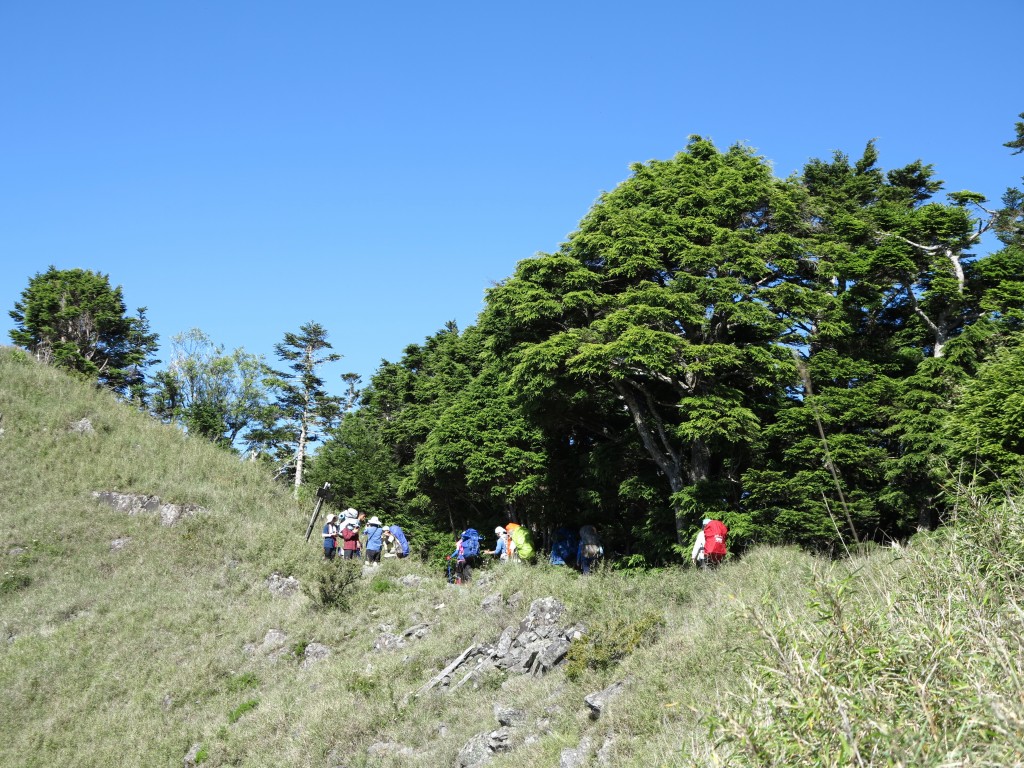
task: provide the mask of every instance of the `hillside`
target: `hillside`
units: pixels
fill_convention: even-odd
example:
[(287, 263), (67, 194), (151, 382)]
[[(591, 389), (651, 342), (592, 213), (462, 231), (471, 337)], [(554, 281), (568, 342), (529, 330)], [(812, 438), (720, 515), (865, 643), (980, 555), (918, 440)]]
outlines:
[[(639, 572), (602, 571), (588, 578), (547, 566), (494, 566), (457, 588), (414, 558), (355, 575), (346, 608), (320, 606), (314, 596), (323, 575), (343, 573), (301, 538), (309, 512), (255, 468), (117, 402), (109, 394), (0, 349), (0, 691), (0, 765), (37, 766), (387, 766), (516, 765), (1008, 765), (1024, 756), (1023, 614), (1017, 605), (1022, 526), (1012, 502), (970, 509), (997, 533), (992, 546), (978, 547), (974, 526), (920, 539), (905, 553), (879, 550), (843, 563), (821, 562), (790, 548), (760, 548), (711, 575), (680, 569)], [(96, 491), (141, 494), (200, 509), (169, 526), (155, 513), (128, 514), (96, 499)], [(572, 640), (568, 657), (550, 668), (541, 661), (555, 642)], [(438, 675), (468, 650), (467, 660), (444, 679)], [(525, 673), (493, 663), (529, 665)], [(542, 652), (525, 659), (530, 642)]]

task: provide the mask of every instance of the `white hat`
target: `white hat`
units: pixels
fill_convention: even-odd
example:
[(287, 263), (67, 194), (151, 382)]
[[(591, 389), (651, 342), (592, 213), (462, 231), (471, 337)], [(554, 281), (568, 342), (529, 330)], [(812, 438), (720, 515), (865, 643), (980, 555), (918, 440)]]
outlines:
[(377, 516), (372, 516), (374, 517), (371, 517), (367, 524), (368, 525), (381, 526), (381, 522)]
[(350, 508), (345, 509), (343, 513), (346, 518), (357, 518), (359, 513), (355, 509), (350, 507)]
[(495, 528), (495, 534), (499, 535), (503, 535), (506, 533), (506, 529), (500, 526)]
[(337, 519), (335, 514), (328, 514), (326, 520), (329, 523)]

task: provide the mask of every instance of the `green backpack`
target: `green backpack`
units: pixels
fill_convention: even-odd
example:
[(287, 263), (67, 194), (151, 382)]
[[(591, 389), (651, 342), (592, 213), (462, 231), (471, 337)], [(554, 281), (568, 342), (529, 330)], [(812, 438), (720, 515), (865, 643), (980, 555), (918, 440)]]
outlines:
[(521, 560), (528, 560), (532, 559), (535, 553), (535, 549), (531, 532), (524, 526), (520, 526), (511, 533), (511, 538), (515, 546), (515, 552)]

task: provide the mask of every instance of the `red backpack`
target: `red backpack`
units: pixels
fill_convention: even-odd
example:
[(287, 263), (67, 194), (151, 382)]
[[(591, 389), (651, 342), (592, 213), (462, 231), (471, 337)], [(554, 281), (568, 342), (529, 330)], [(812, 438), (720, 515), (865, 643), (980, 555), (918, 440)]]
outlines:
[(727, 553), (726, 542), (728, 531), (727, 527), (720, 521), (716, 520), (711, 520), (704, 528), (705, 543), (704, 548), (705, 555), (712, 555), (723, 556)]

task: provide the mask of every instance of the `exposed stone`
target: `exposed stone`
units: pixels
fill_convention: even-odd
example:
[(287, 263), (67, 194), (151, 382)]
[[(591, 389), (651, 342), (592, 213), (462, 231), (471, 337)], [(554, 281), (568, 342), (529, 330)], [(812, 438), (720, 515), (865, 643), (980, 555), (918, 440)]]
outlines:
[(562, 750), (560, 756), (559, 768), (579, 768), (586, 764), (587, 758), (591, 748), (591, 741), (589, 737), (584, 737), (576, 748), (567, 748)]
[(304, 653), (304, 658), (301, 664), (301, 668), (307, 668), (313, 664), (329, 657), (331, 652), (329, 647), (319, 643), (311, 642), (306, 647)]
[(595, 720), (599, 718), (604, 708), (614, 697), (618, 695), (625, 684), (627, 680), (622, 680), (614, 683), (601, 691), (586, 696), (584, 700), (590, 711), (590, 718)]
[(418, 587), (422, 581), (422, 577), (413, 574), (409, 574), (398, 580), (401, 585), (408, 587)]
[(385, 632), (378, 636), (374, 643), (373, 649), (378, 651), (383, 650), (390, 650), (403, 647), (406, 643), (404, 637)]
[(597, 763), (600, 766), (611, 766), (615, 741), (612, 736), (608, 736), (603, 743), (596, 755)]
[(520, 626), (520, 631), (525, 632), (543, 626), (549, 626), (557, 624), (565, 612), (565, 605), (553, 597), (544, 597), (533, 601), (527, 614)]
[(266, 633), (259, 650), (265, 653), (281, 648), (287, 643), (288, 637), (281, 629), (271, 629)]
[(291, 576), (285, 577), (274, 571), (268, 579), (267, 583), (269, 591), (276, 596), (283, 597), (289, 597), (295, 594), (299, 588), (299, 584), (298, 580)]
[(121, 537), (111, 541), (110, 547), (111, 551), (119, 551), (123, 549), (130, 543), (131, 539), (130, 537)]
[(512, 747), (510, 742), (511, 736), (511, 732), (508, 727), (502, 726), (489, 734), (487, 743), (489, 748), (492, 752), (504, 752), (511, 751)]
[(537, 656), (531, 669), (532, 674), (537, 675), (542, 675), (548, 672), (564, 659), (567, 654), (570, 647), (570, 643), (563, 639), (556, 639), (545, 647)]
[(19, 556), (28, 552), (27, 548), (21, 547), (14, 547), (7, 552), (9, 556), (15, 557)]
[(462, 747), (457, 756), (455, 763), (455, 768), (475, 768), (484, 765), (492, 760), (494, 754), (489, 745), (489, 733), (482, 733), (474, 736)]
[(200, 743), (194, 743), (185, 756), (183, 760), (184, 768), (194, 768), (198, 765), (197, 758), (202, 746)]
[(388, 756), (399, 757), (411, 757), (416, 753), (413, 748), (392, 742), (377, 742), (367, 747), (367, 755), (370, 757), (384, 757)]
[(524, 594), (521, 592), (516, 592), (508, 598), (507, 602), (509, 606), (514, 609), (518, 608), (525, 598)]
[(511, 707), (505, 707), (495, 704), (493, 709), (495, 717), (499, 724), (503, 726), (516, 726), (526, 721), (526, 714), (525, 710)]
[(501, 609), (503, 605), (503, 596), (499, 593), (495, 593), (485, 598), (481, 604), (482, 611), (489, 612), (495, 611)]
[(158, 497), (154, 495), (136, 494), (127, 494), (111, 491), (94, 491), (91, 496), (116, 510), (124, 512), (132, 516), (145, 513), (158, 513), (162, 525), (171, 526), (186, 518), (191, 517), (199, 513), (206, 513), (205, 509), (197, 505), (188, 503), (180, 504), (165, 503)]
[(83, 418), (78, 421), (70, 424), (69, 429), (72, 432), (80, 434), (94, 434), (95, 430), (91, 422), (88, 418)]

